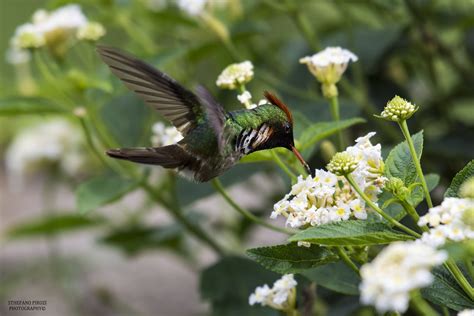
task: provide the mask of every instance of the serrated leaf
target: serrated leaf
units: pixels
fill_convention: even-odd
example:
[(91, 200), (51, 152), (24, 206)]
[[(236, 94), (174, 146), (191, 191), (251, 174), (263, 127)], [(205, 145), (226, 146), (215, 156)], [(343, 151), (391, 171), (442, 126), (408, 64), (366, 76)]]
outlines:
[(456, 174), (451, 183), (449, 187), (445, 193), (445, 197), (458, 197), (458, 192), (461, 185), (461, 184), (469, 178), (473, 176), (474, 176), (474, 160), (471, 160), (463, 169)]
[(63, 108), (51, 101), (43, 98), (23, 97), (11, 97), (11, 98), (0, 99), (0, 115), (10, 115), (33, 114), (37, 114), (58, 113), (65, 112)]
[(395, 241), (411, 240), (413, 237), (396, 231), (392, 229), (384, 223), (370, 222), (362, 220), (350, 220), (335, 223), (331, 223), (309, 228), (296, 234), (289, 238), (290, 242), (304, 241), (322, 245), (333, 246), (363, 246), (385, 244)]
[[(424, 194), (423, 190), (421, 186), (417, 186), (412, 192), (410, 197), (409, 197), (408, 201), (412, 206), (416, 207), (424, 198)], [(438, 185), (440, 178), (440, 176), (436, 174), (426, 174), (425, 177), (428, 189), (430, 192)]]
[(311, 245), (311, 247), (300, 247), (295, 243), (288, 244), (268, 247), (255, 248), (247, 250), (247, 255), (254, 260), (266, 268), (281, 274), (295, 273), (339, 260), (338, 256), (331, 252), (329, 249), (315, 245)]
[(278, 312), (269, 308), (258, 306), (249, 306), (248, 301), (249, 295), (254, 291), (256, 287), (265, 284), (271, 285), (281, 276), (264, 268), (255, 262), (245, 258), (237, 257), (225, 257), (215, 264), (207, 268), (201, 273), (200, 282), (200, 291), (202, 299), (210, 301), (212, 305), (212, 315), (225, 316), (238, 316), (236, 315), (263, 316), (278, 315)]
[(317, 284), (336, 292), (348, 295), (356, 295), (359, 293), (358, 286), (360, 282), (360, 278), (354, 271), (347, 267), (343, 262), (340, 261), (335, 263), (331, 263), (323, 266), (303, 271), (301, 274)]
[[(398, 177), (408, 186), (413, 183), (417, 181), (417, 175), (415, 165), (411, 157), (408, 144), (404, 141), (396, 146), (389, 154), (385, 162), (385, 172), (388, 177)], [(421, 158), (423, 147), (423, 131), (421, 131), (416, 134), (411, 136), (414, 144), (415, 150), (419, 159)]]
[(328, 137), (340, 130), (344, 129), (356, 124), (364, 123), (366, 121), (361, 118), (352, 118), (350, 119), (344, 120), (337, 122), (332, 121), (330, 122), (318, 122), (311, 125), (305, 129), (298, 140), (299, 145), (298, 149), (302, 151), (310, 147), (320, 140)]
[(474, 309), (474, 303), (465, 293), (448, 271), (443, 267), (437, 267), (431, 272), (435, 276), (433, 284), (420, 290), (424, 298), (435, 304), (447, 307), (454, 310), (459, 311), (466, 309)]
[(94, 178), (80, 184), (76, 191), (76, 204), (79, 212), (83, 214), (115, 201), (119, 199), (127, 193), (135, 189), (138, 185), (138, 181), (125, 179), (117, 175), (102, 175)]
[(54, 215), (42, 216), (31, 221), (19, 224), (9, 229), (6, 235), (11, 238), (26, 238), (42, 236), (50, 236), (94, 226), (104, 222), (100, 219), (95, 219), (73, 214), (62, 214), (58, 215)]

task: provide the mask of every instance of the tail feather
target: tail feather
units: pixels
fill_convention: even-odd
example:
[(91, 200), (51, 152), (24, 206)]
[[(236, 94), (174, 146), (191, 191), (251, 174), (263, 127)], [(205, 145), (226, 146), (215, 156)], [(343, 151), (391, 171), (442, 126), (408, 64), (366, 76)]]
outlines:
[(124, 148), (107, 150), (107, 155), (114, 158), (121, 159), (144, 164), (160, 165), (165, 168), (183, 168), (192, 162), (192, 156), (179, 146), (177, 145), (166, 146), (153, 148), (154, 147), (142, 148)]

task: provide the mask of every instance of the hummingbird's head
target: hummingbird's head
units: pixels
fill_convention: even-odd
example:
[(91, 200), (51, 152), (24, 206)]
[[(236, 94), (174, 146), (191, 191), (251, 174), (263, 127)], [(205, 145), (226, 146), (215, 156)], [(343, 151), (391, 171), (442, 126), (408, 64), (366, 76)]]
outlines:
[(267, 144), (268, 148), (282, 147), (286, 148), (294, 153), (297, 158), (302, 164), (310, 175), (312, 173), (308, 165), (302, 156), (296, 148), (294, 143), (293, 128), (293, 120), (292, 115), (289, 109), (283, 102), (270, 92), (266, 91), (264, 93), (265, 98), (272, 104), (277, 107), (284, 112), (285, 115), (273, 122), (273, 132)]

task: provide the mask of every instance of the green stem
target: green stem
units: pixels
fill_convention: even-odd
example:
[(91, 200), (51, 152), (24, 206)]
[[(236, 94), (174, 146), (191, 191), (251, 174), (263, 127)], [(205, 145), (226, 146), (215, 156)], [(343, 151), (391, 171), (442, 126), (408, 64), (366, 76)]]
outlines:
[(444, 264), (454, 277), (460, 286), (465, 292), (469, 297), (472, 300), (474, 300), (474, 290), (469, 283), (469, 282), (462, 273), (458, 266), (456, 264), (453, 259), (448, 259), (448, 261)]
[(354, 180), (350, 174), (344, 176), (355, 190), (370, 207), (384, 218), (391, 224), (411, 235), (417, 238), (422, 237), (418, 233), (405, 226), (394, 219), (387, 214), (382, 210), (374, 203), (370, 200), (370, 199), (360, 188)]
[(297, 182), (297, 177), (285, 164), (278, 155), (275, 149), (271, 149), (269, 150), (271, 154), (273, 159), (277, 164), (290, 178), (293, 184)]
[[(333, 120), (337, 123), (339, 123), (340, 119), (340, 114), (338, 96), (334, 96), (330, 98), (329, 99), (331, 113)], [(340, 151), (344, 150), (344, 142), (342, 133), (341, 129), (337, 131), (338, 143), (338, 150)]]
[[(403, 207), (409, 216), (412, 218), (416, 225), (418, 225), (418, 222), (420, 218), (416, 210), (412, 205), (405, 201), (401, 201), (401, 203)], [(419, 228), (424, 232), (428, 232), (429, 230), (429, 228), (425, 225), (424, 225)]]
[(399, 123), (400, 128), (407, 142), (409, 147), (410, 153), (414, 162), (417, 174), (420, 179), (424, 192), (429, 209), (433, 207), (433, 205), (427, 185), (424, 177), (419, 158), (415, 150), (413, 142), (405, 119), (403, 121)]
[(421, 316), (435, 316), (440, 315), (424, 300), (419, 291), (415, 291), (411, 296), (411, 305), (416, 312)]
[(443, 312), (443, 316), (450, 316), (450, 314), (449, 309), (445, 306), (441, 306), (442, 312)]
[(345, 251), (341, 246), (340, 246), (335, 247), (335, 248), (339, 256), (349, 268), (350, 268), (358, 275), (360, 275), (360, 273), (359, 269), (355, 264), (350, 258)]
[(209, 246), (218, 254), (222, 256), (225, 252), (207, 233), (198, 226), (190, 222), (184, 215), (179, 208), (169, 203), (165, 200), (146, 182), (142, 181), (140, 185), (148, 194), (151, 198), (157, 202), (165, 207), (174, 218), (175, 220), (184, 225), (187, 230), (193, 234), (200, 240), (205, 243)]
[(237, 204), (227, 193), (225, 189), (219, 179), (216, 178), (211, 181), (213, 186), (216, 190), (229, 204), (231, 206), (238, 212), (245, 217), (251, 221), (257, 224), (278, 232), (290, 235), (294, 233), (287, 229), (275, 226), (268, 223), (253, 214), (247, 210), (244, 209)]
[(464, 262), (470, 277), (471, 277), (472, 280), (474, 280), (474, 269), (472, 261), (472, 259), (468, 258), (464, 260)]

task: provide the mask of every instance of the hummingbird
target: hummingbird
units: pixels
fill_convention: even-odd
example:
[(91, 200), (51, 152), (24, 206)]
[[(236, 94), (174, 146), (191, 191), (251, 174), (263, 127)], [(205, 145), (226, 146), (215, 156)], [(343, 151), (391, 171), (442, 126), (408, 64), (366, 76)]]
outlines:
[(291, 150), (311, 175), (310, 168), (294, 145), (292, 115), (288, 107), (272, 93), (265, 91), (264, 95), (268, 102), (253, 109), (245, 109), (233, 111), (225, 111), (204, 86), (198, 86), (195, 95), (169, 76), (141, 60), (114, 48), (99, 46), (97, 50), (101, 58), (110, 69), (125, 85), (129, 89), (137, 94), (141, 99), (174, 125), (184, 138), (176, 144), (159, 147), (123, 148), (106, 150), (106, 154), (111, 157), (144, 164), (159, 165), (165, 168), (177, 169), (180, 174), (197, 182), (206, 182), (220, 175), (232, 167), (245, 155), (262, 150), (282, 147)]

